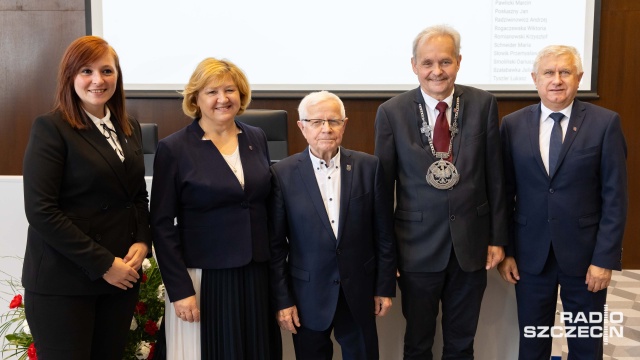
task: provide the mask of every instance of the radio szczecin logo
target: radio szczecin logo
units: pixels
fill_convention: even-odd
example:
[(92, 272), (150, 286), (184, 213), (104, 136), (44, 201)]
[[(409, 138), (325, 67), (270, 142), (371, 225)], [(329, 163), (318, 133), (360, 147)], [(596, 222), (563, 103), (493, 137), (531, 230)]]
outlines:
[(598, 312), (578, 312), (574, 314), (569, 312), (560, 312), (560, 321), (564, 324), (568, 323), (572, 325), (554, 326), (524, 326), (524, 338), (603, 338), (604, 345), (608, 344), (609, 337), (623, 337), (623, 312), (608, 312), (608, 305), (604, 305), (604, 313)]

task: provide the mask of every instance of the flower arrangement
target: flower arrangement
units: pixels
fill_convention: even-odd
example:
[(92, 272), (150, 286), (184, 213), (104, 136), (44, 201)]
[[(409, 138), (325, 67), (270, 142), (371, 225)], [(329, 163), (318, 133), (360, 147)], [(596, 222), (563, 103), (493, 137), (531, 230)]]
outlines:
[[(9, 311), (0, 316), (0, 335), (5, 334), (6, 342), (2, 348), (2, 354), (9, 352), (14, 354), (10, 356), (17, 356), (19, 360), (33, 360), (37, 359), (36, 351), (33, 343), (33, 339), (26, 322), (24, 310), (24, 305), (22, 299), (22, 295), (19, 294), (14, 296), (9, 305)], [(12, 279), (7, 282), (15, 294), (19, 291), (20, 286)]]
[(164, 287), (157, 264), (154, 258), (149, 259), (145, 259), (142, 265), (143, 274), (140, 280), (140, 288), (139, 299), (135, 310), (123, 359), (128, 360), (153, 359), (157, 335), (164, 313)]
[[(145, 259), (142, 265), (143, 274), (140, 280), (140, 289), (139, 298), (132, 321), (123, 359), (130, 360), (153, 359), (157, 335), (164, 312), (164, 287), (156, 261), (152, 258)], [(6, 341), (1, 351), (3, 355), (9, 353), (9, 357), (16, 356), (18, 360), (37, 360), (37, 354), (33, 339), (26, 321), (21, 293), (23, 289), (15, 278), (6, 281), (15, 295), (9, 305), (9, 310), (0, 316), (0, 339), (3, 335)]]

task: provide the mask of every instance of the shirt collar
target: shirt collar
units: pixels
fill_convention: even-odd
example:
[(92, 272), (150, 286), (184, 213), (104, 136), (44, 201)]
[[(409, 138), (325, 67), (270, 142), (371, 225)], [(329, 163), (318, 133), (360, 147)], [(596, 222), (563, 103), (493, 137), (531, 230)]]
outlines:
[(94, 123), (97, 127), (98, 126), (103, 123), (108, 124), (106, 125), (111, 126), (110, 116), (110, 112), (109, 107), (105, 107), (106, 109), (105, 117), (101, 118), (99, 118), (93, 115), (84, 109), (83, 109), (88, 116)]
[(545, 105), (541, 103), (541, 118), (540, 118), (542, 122), (548, 119), (550, 115), (551, 114), (555, 112), (559, 112), (563, 114), (567, 119), (570, 118), (572, 108), (573, 104), (573, 100), (567, 107), (559, 111), (553, 111), (545, 106)]
[(321, 169), (331, 167), (338, 167), (340, 163), (340, 147), (338, 147), (338, 151), (336, 155), (331, 159), (328, 165), (326, 165), (324, 160), (317, 157), (311, 152), (311, 148), (309, 146), (309, 153), (314, 169)]
[[(429, 109), (434, 110), (436, 106), (440, 101), (426, 94), (422, 88), (420, 88), (422, 95), (426, 105)], [(447, 103), (448, 108), (451, 108), (452, 104), (454, 91), (456, 89), (452, 89), (451, 93), (449, 96), (442, 100), (443, 102)]]

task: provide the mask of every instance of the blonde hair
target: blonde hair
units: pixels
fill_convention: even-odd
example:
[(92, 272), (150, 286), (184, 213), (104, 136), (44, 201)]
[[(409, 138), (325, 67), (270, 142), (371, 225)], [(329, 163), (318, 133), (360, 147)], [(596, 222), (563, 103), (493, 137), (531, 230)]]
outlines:
[(182, 108), (184, 113), (188, 116), (195, 118), (201, 117), (201, 111), (197, 104), (197, 97), (199, 92), (206, 86), (213, 82), (213, 86), (217, 86), (230, 78), (238, 88), (240, 95), (241, 105), (237, 115), (241, 115), (247, 108), (251, 100), (251, 92), (249, 83), (245, 75), (239, 67), (227, 60), (220, 60), (213, 58), (206, 58), (198, 64), (183, 92), (180, 92), (183, 96)]

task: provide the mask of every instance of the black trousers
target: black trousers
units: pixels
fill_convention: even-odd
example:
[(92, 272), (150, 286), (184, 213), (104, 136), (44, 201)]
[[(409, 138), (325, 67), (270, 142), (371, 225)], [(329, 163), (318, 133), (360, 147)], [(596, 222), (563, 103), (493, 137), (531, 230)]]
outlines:
[(138, 296), (138, 285), (131, 289), (111, 294), (84, 296), (70, 296), (48, 295), (25, 291), (25, 312), (28, 324), (34, 339), (38, 360), (122, 360), (124, 349)]
[(406, 329), (404, 341), (404, 359), (433, 359), (432, 349), (436, 330), (436, 324), (440, 303), (442, 307), (442, 324), (443, 346), (442, 359), (473, 359), (473, 345), (479, 317), (482, 299), (487, 282), (487, 271), (483, 269), (473, 272), (466, 272), (461, 269), (452, 249), (450, 261), (444, 271), (431, 273), (421, 272), (402, 272), (398, 280), (402, 295), (402, 311), (406, 321)]
[[(370, 324), (357, 324), (352, 315), (341, 289), (333, 321), (329, 328), (323, 331), (315, 331), (304, 327), (304, 322), (300, 323), (303, 327), (297, 328), (297, 334), (293, 334), (293, 341), (296, 359), (301, 360), (331, 360), (333, 356), (333, 344), (330, 337), (333, 329), (335, 339), (341, 346), (343, 360), (377, 360), (379, 356), (377, 332), (374, 314), (372, 312)], [(370, 301), (374, 302), (373, 294)]]

